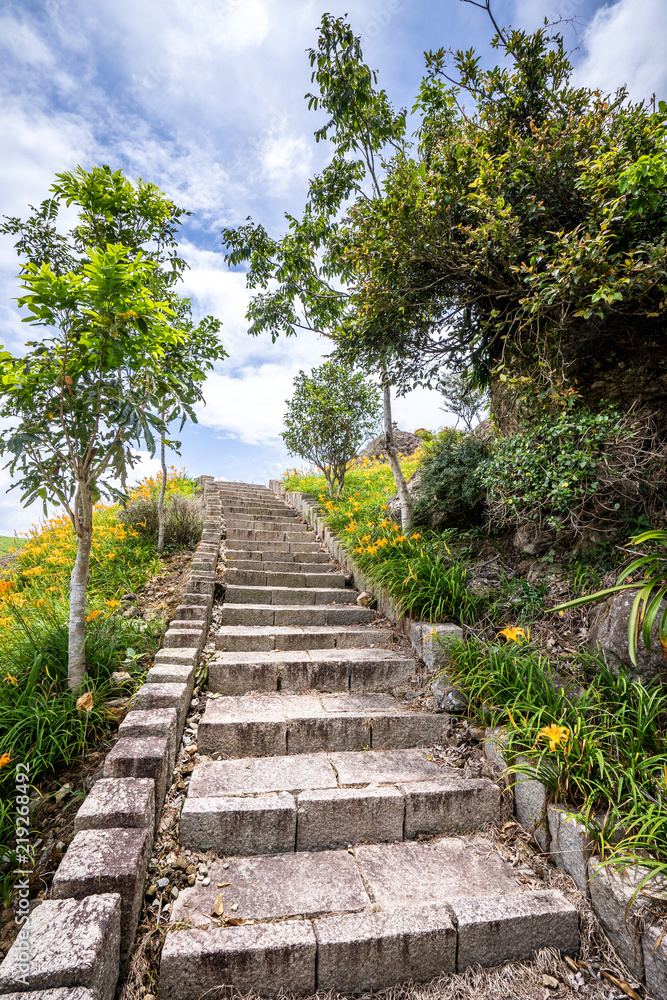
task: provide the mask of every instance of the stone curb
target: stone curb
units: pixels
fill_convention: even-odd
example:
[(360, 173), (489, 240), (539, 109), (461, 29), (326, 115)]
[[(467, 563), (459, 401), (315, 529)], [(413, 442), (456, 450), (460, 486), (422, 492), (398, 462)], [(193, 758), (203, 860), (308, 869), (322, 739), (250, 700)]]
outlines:
[[(155, 833), (178, 750), (195, 681), (195, 671), (208, 634), (217, 576), (216, 571), (223, 526), (220, 497), (212, 476), (203, 476), (205, 514), (202, 536), (193, 556), (182, 605), (178, 608), (142, 687), (134, 694), (132, 708), (119, 727), (119, 737), (104, 762), (104, 777), (94, 784), (75, 818), (75, 835), (53, 878), (52, 897), (36, 906), (0, 967), (0, 997), (28, 997), (39, 995), (44, 1000), (113, 1000), (118, 979), (128, 962), (140, 914), (145, 878)], [(29, 973), (24, 973), (26, 949), (30, 952)]]
[[(638, 980), (645, 983), (655, 1000), (667, 1000), (667, 937), (663, 927), (656, 923), (642, 925), (629, 905), (636, 886), (634, 870), (621, 873), (609, 866), (600, 866), (600, 858), (594, 857), (593, 846), (582, 824), (568, 816), (568, 807), (550, 805), (547, 789), (538, 780), (518, 780), (514, 785), (514, 808), (516, 819), (524, 829), (532, 833), (543, 852), (549, 854), (553, 863), (571, 876), (579, 889), (584, 891), (607, 936), (620, 957)], [(412, 622), (401, 615), (390, 596), (366, 577), (317, 513), (317, 504), (309, 495), (285, 491), (280, 480), (269, 481), (269, 487), (286, 501), (307, 521), (345, 573), (351, 575), (356, 589), (369, 591), (375, 595), (378, 609), (407, 635), (419, 658), (433, 670), (442, 665), (442, 649), (430, 638), (435, 635), (461, 636), (461, 630), (455, 625), (433, 625), (426, 622)], [(485, 750), (487, 758), (500, 767), (506, 767), (499, 732), (487, 731)], [(444, 706), (449, 711), (461, 711), (460, 695), (455, 688), (444, 685)]]

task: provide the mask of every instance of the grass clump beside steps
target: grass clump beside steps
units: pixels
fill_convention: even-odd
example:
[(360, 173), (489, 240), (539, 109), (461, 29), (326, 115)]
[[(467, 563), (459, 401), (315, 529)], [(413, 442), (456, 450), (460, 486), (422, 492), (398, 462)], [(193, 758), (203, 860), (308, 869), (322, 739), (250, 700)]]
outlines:
[[(584, 824), (595, 841), (603, 859), (623, 867), (641, 864), (645, 878), (667, 877), (667, 690), (657, 681), (633, 680), (625, 670), (613, 674), (601, 660), (582, 651), (569, 665), (575, 675), (563, 682), (552, 671), (550, 658), (530, 646), (517, 630), (507, 629), (516, 636), (502, 645), (474, 639), (446, 642), (448, 677), (466, 690), (470, 698), (470, 713), (479, 724), (503, 730), (499, 740), (517, 781), (535, 777), (546, 786), (554, 803), (562, 805)], [(667, 904), (667, 894), (654, 883), (650, 892)]]
[[(19, 762), (29, 765), (32, 785), (55, 768), (66, 765), (109, 734), (109, 728), (118, 723), (118, 710), (106, 703), (113, 697), (130, 694), (142, 680), (146, 666), (159, 644), (165, 621), (159, 614), (150, 620), (122, 615), (121, 596), (134, 592), (159, 571), (161, 565), (151, 537), (140, 525), (125, 524), (123, 508), (99, 503), (94, 511), (94, 535), (87, 605), (86, 645), (87, 675), (84, 691), (91, 694), (86, 707), (76, 707), (81, 691), (71, 694), (67, 687), (68, 608), (69, 579), (76, 552), (76, 542), (69, 518), (58, 514), (31, 530), (12, 561), (0, 569), (0, 802), (0, 857), (7, 860), (0, 870), (3, 895), (7, 898), (12, 876), (12, 796), (15, 767)], [(193, 497), (193, 480), (176, 472), (170, 476), (169, 494)], [(131, 502), (147, 503), (147, 495), (158, 496), (158, 481), (145, 478), (131, 493)], [(110, 676), (114, 671), (126, 671), (131, 677), (120, 689), (111, 685)]]

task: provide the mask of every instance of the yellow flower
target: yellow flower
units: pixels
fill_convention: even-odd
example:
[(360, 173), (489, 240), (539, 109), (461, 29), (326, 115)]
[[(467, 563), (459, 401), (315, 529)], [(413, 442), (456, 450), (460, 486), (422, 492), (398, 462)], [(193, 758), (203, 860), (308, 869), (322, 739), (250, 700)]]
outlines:
[(121, 602), (119, 600), (111, 599), (106, 601), (108, 608), (113, 609), (119, 607)]
[(378, 547), (385, 547), (388, 545), (388, 541), (385, 537), (380, 539), (374, 544)]
[(509, 626), (497, 633), (498, 636), (504, 636), (508, 642), (512, 641), (520, 645), (530, 640), (530, 633), (529, 628), (524, 629), (519, 627), (509, 627)]
[(363, 553), (364, 549), (363, 546), (358, 546), (353, 550), (358, 553)]
[(410, 536), (411, 540), (418, 540), (421, 538), (421, 534), (419, 533), (415, 533)]
[(361, 541), (364, 542), (370, 542), (371, 538), (372, 537), (368, 534), (362, 536)]
[(7, 674), (5, 678), (5, 683), (12, 683), (15, 687), (18, 683), (18, 679), (10, 674)]
[(549, 749), (553, 752), (559, 749), (564, 749), (570, 738), (570, 730), (566, 727), (553, 723), (547, 727), (545, 727), (539, 732), (538, 739), (543, 738), (549, 740)]
[(86, 616), (86, 622), (90, 622), (103, 615), (103, 611), (99, 610), (95, 610), (91, 612)]
[(8, 752), (0, 756), (0, 769), (10, 763), (11, 757), (10, 753)]

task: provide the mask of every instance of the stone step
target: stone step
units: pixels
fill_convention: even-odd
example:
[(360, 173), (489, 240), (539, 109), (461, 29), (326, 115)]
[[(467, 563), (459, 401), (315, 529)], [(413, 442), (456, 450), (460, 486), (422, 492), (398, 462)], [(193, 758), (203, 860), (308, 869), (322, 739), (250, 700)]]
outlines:
[(285, 518), (267, 518), (260, 516), (254, 519), (245, 517), (227, 517), (226, 522), (226, 531), (228, 538), (231, 532), (240, 531), (269, 531), (283, 534), (287, 532), (302, 534), (312, 530), (302, 522)]
[(373, 693), (309, 694), (280, 693), (274, 693), (209, 699), (198, 727), (198, 751), (205, 755), (221, 754), (238, 757), (311, 753), (315, 751), (407, 748), (441, 743), (445, 737), (448, 720), (446, 715), (412, 710), (390, 695)]
[[(377, 989), (409, 980), (430, 980), (442, 973), (461, 972), (471, 965), (493, 966), (528, 959), (537, 949), (552, 947), (573, 955), (579, 949), (578, 911), (558, 890), (528, 890), (513, 867), (499, 858), (486, 839), (473, 835), (421, 843), (409, 842), (364, 845), (349, 849), (236, 858), (209, 863), (209, 883), (182, 890), (171, 908), (172, 931), (166, 935), (160, 970), (160, 1000), (193, 1000), (224, 985), (237, 992), (276, 996), (282, 988), (305, 996), (319, 990), (334, 990), (347, 994)], [(224, 926), (229, 917), (240, 926)]]
[(385, 647), (392, 644), (392, 633), (385, 629), (376, 629), (369, 626), (331, 626), (221, 626), (216, 633), (216, 649), (231, 652), (254, 652), (276, 650), (289, 650), (361, 648)]
[(239, 551), (258, 551), (267, 553), (274, 552), (283, 552), (300, 554), (311, 553), (320, 553), (324, 552), (320, 543), (316, 540), (310, 541), (308, 535), (305, 539), (284, 541), (247, 539), (228, 539), (224, 548)]
[(302, 543), (315, 540), (314, 533), (297, 522), (292, 530), (281, 530), (242, 528), (231, 527), (226, 529), (226, 539), (234, 541), (256, 541), (261, 543), (273, 541), (282, 542), (291, 542), (298, 541)]
[(333, 605), (327, 604), (308, 605), (298, 604), (287, 605), (224, 603), (220, 620), (220, 625), (265, 626), (294, 626), (357, 625), (375, 620), (375, 611), (352, 604)]
[[(225, 594), (225, 603), (286, 605), (341, 604), (352, 604), (356, 602), (358, 591), (343, 587), (306, 587), (300, 588), (255, 586), (227, 584)], [(328, 579), (332, 574), (328, 574), (324, 579)]]
[(297, 516), (296, 512), (278, 508), (269, 507), (263, 508), (257, 507), (251, 508), (235, 507), (237, 508), (224, 507), (223, 512), (228, 520), (246, 520), (250, 521), (263, 520), (278, 520), (293, 523), (297, 520)]
[(273, 572), (285, 572), (308, 573), (314, 572), (323, 573), (336, 573), (340, 572), (335, 563), (321, 561), (299, 562), (292, 560), (269, 560), (237, 559), (227, 556), (226, 560), (229, 569), (249, 570)]
[(387, 690), (410, 681), (418, 668), (415, 661), (399, 652), (386, 649), (322, 649), (288, 652), (277, 651), (261, 652), (217, 652), (208, 665), (208, 691), (227, 695), (241, 695), (251, 692), (297, 692), (317, 690), (330, 691)]
[(292, 563), (310, 564), (320, 563), (327, 568), (316, 571), (326, 572), (330, 566), (335, 566), (329, 555), (318, 546), (316, 551), (301, 553), (268, 549), (267, 551), (232, 548), (225, 548), (225, 557), (227, 561), (237, 563), (242, 560), (253, 563), (255, 569), (261, 569), (260, 563), (279, 563), (283, 564)]
[(226, 572), (226, 583), (234, 585), (277, 587), (284, 587), (297, 589), (306, 588), (345, 588), (345, 576), (340, 573), (332, 573), (310, 572), (304, 573), (289, 571), (274, 572), (270, 571), (237, 569), (230, 565)]
[(475, 831), (500, 819), (500, 788), (488, 779), (466, 779), (428, 759), (426, 750), (375, 751), (309, 754), (300, 756), (204, 762), (195, 765), (188, 795), (181, 813), (180, 846), (196, 850), (248, 855), (332, 849), (365, 842), (393, 842), (428, 836)]

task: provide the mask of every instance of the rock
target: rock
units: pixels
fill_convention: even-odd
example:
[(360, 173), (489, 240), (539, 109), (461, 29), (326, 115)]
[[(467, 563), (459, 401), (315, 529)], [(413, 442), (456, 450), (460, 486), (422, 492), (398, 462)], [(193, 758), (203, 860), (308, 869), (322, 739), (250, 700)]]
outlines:
[(452, 713), (463, 713), (467, 710), (468, 702), (466, 695), (453, 685), (444, 677), (439, 677), (431, 686), (431, 690), (439, 709)]
[(369, 608), (375, 601), (374, 595), (366, 591), (362, 591), (358, 596), (356, 600), (357, 605), (362, 607)]
[(131, 675), (126, 671), (115, 671), (110, 674), (109, 681), (114, 686), (120, 686), (127, 682), (132, 680)]
[(540, 528), (535, 522), (527, 522), (518, 528), (513, 539), (514, 546), (527, 554), (540, 556), (545, 554), (559, 539), (560, 533), (553, 529)]
[(589, 634), (589, 644), (600, 651), (610, 667), (618, 666), (620, 662), (642, 677), (648, 679), (667, 676), (667, 664), (658, 635), (658, 625), (661, 616), (667, 606), (667, 601), (662, 602), (651, 633), (651, 651), (647, 650), (640, 635), (638, 642), (636, 667), (631, 664), (628, 648), (628, 624), (631, 607), (637, 591), (629, 590), (614, 595), (607, 600), (598, 604), (592, 613), (593, 624)]
[[(389, 516), (394, 520), (400, 522), (401, 518), (401, 507), (397, 492), (391, 496), (387, 503), (387, 511)], [(408, 492), (412, 494), (418, 489), (421, 479), (421, 471), (419, 468), (407, 481), (407, 486)]]
[[(408, 455), (412, 454), (423, 445), (423, 439), (416, 434), (399, 430), (394, 424), (393, 431), (394, 443), (399, 453)], [(373, 440), (363, 449), (359, 453), (357, 457), (361, 459), (366, 458), (386, 457), (386, 453), (384, 449), (385, 437), (384, 433)]]

